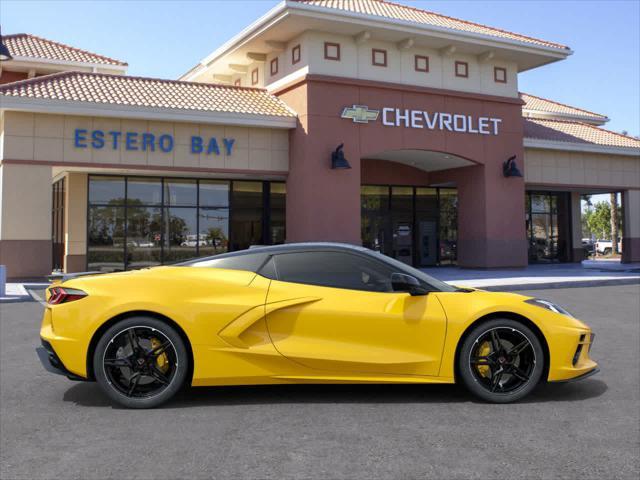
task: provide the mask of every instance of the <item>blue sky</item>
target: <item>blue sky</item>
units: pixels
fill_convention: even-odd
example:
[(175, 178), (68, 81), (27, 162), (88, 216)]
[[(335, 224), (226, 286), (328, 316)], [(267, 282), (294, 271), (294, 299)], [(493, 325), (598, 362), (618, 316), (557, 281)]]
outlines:
[[(398, 0), (405, 4), (569, 45), (575, 52), (568, 60), (549, 65), (520, 75), (520, 90), (608, 115), (612, 119), (606, 127), (616, 131), (626, 130), (633, 135), (640, 135), (640, 0), (604, 1), (420, 1)], [(28, 32), (127, 61), (130, 74), (175, 79), (232, 36), (279, 2), (273, 0), (233, 1), (105, 1), (101, 2), (2, 0), (0, 4), (0, 20), (4, 34)]]

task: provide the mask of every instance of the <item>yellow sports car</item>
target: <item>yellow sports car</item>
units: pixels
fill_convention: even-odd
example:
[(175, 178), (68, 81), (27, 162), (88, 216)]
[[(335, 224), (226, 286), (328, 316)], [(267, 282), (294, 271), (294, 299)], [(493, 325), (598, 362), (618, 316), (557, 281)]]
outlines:
[(474, 394), (486, 401), (505, 403), (525, 397), (540, 381), (565, 381), (586, 378), (599, 370), (588, 354), (594, 337), (589, 327), (558, 306), (547, 301), (508, 293), (496, 293), (450, 286), (400, 262), (364, 248), (332, 243), (310, 243), (261, 247), (172, 265), (118, 273), (72, 275), (48, 289), (38, 354), (45, 368), (75, 380), (95, 380), (109, 397), (128, 408), (150, 408), (169, 400), (186, 382), (194, 386), (309, 383), (462, 383)]

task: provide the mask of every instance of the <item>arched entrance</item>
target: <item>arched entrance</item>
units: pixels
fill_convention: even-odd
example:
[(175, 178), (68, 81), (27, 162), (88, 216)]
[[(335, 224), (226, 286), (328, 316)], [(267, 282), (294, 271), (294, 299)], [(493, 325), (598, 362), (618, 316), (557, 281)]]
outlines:
[[(361, 185), (401, 186), (435, 188), (456, 187), (458, 224), (456, 248), (458, 266), (479, 268), (527, 266), (527, 247), (524, 216), (524, 178), (503, 175), (503, 163), (513, 156), (521, 170), (524, 153), (521, 99), (403, 86), (378, 82), (356, 82), (310, 75), (303, 81), (281, 92), (280, 97), (299, 113), (299, 125), (290, 135), (290, 160), (287, 181), (287, 242), (327, 240), (363, 244)], [(427, 124), (426, 120), (436, 114), (477, 123), (493, 122), (495, 128), (480, 130)], [(331, 154), (340, 144), (351, 169), (331, 169)], [(346, 109), (358, 108), (372, 114), (365, 119), (343, 115)]]

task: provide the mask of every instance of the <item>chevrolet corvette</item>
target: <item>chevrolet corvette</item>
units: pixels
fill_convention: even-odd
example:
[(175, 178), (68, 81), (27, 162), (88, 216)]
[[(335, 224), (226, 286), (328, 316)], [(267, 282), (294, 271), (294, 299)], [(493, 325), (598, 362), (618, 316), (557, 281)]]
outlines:
[(365, 248), (333, 243), (300, 243), (256, 248), (192, 260), (179, 264), (124, 272), (69, 274), (47, 289), (47, 302), (40, 332), (42, 346), (36, 350), (44, 368), (74, 380), (95, 381), (114, 402), (130, 408), (151, 408), (168, 401), (183, 385), (204, 386), (309, 383), (460, 383), (485, 402), (508, 403), (525, 397), (541, 382), (562, 382), (586, 378), (599, 370), (589, 355), (594, 336), (590, 328), (559, 306), (543, 299), (451, 286), (401, 262)]

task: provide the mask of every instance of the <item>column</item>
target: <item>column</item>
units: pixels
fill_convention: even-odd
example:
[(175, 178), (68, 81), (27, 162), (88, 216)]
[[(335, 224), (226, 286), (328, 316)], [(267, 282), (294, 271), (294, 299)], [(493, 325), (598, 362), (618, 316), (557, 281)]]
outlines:
[[(279, 95), (289, 106), (299, 113), (297, 128), (290, 133), (289, 170), (287, 181), (286, 218), (287, 242), (320, 241), (335, 241), (361, 245), (360, 164), (360, 148), (357, 124), (337, 120), (336, 114), (345, 103), (337, 94), (332, 94), (330, 90), (318, 88), (312, 96), (307, 91), (307, 86), (303, 85)], [(344, 143), (344, 154), (352, 168), (331, 170), (331, 154), (340, 143)], [(314, 103), (313, 114), (307, 110), (307, 103)]]
[(504, 178), (499, 170), (492, 165), (486, 166), (480, 165), (458, 169), (456, 180), (458, 191), (458, 265), (465, 268), (503, 268), (524, 267), (528, 264), (527, 253), (525, 213), (525, 197), (524, 180), (519, 177)]
[(65, 208), (65, 242), (64, 271), (68, 273), (73, 272), (86, 271), (87, 229), (87, 205), (88, 177), (86, 173), (79, 173), (73, 172), (66, 175)]
[(571, 214), (571, 229), (572, 235), (571, 242), (570, 261), (578, 263), (585, 259), (584, 253), (584, 249), (582, 246), (582, 235), (581, 212), (581, 196), (579, 192), (571, 192), (570, 206)]
[(0, 166), (0, 264), (7, 265), (7, 278), (20, 279), (43, 277), (51, 272), (52, 253), (51, 248), (51, 186), (52, 176), (51, 167), (46, 166), (3, 163)]
[(624, 236), (622, 240), (622, 263), (640, 262), (640, 190), (628, 190), (623, 192), (622, 196), (624, 216)]

